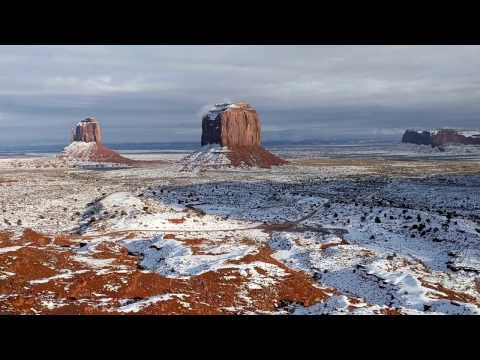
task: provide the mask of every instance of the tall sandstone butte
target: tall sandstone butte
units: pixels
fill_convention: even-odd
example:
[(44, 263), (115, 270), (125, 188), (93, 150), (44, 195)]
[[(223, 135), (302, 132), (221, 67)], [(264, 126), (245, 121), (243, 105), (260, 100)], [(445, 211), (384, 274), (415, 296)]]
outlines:
[(79, 122), (73, 130), (72, 141), (90, 142), (94, 142), (101, 143), (102, 140), (100, 124), (95, 118), (91, 117), (86, 119)]
[(202, 135), (201, 142), (202, 146), (215, 144), (229, 149), (227, 155), (233, 166), (255, 166), (267, 168), (276, 165), (282, 165), (288, 162), (276, 156), (263, 148), (261, 144), (261, 123), (257, 111), (247, 103), (240, 102), (231, 104), (230, 103), (218, 104), (205, 115), (202, 120)]
[(218, 104), (208, 113), (204, 117), (202, 121), (202, 145), (213, 144), (218, 144), (225, 147), (238, 146), (261, 146), (261, 125), (259, 117), (256, 111), (249, 104), (241, 103), (237, 104)]

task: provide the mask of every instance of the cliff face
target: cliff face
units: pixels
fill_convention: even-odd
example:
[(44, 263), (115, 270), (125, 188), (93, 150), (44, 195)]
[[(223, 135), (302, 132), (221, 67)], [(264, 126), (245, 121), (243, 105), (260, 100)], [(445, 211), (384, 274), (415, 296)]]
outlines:
[(87, 119), (80, 121), (73, 130), (72, 141), (93, 142), (101, 143), (102, 139), (101, 135), (101, 131), (99, 123), (95, 118), (87, 118)]
[(422, 131), (422, 132), (411, 130), (407, 130), (404, 134), (402, 138), (402, 142), (405, 143), (411, 143), (419, 145), (432, 145), (432, 135), (427, 131)]
[(451, 144), (480, 145), (480, 132), (470, 131), (459, 131), (452, 129), (439, 129), (441, 130), (430, 131), (423, 131), (407, 130), (402, 137), (402, 143), (411, 143), (421, 145), (431, 145), (432, 147), (436, 147)]
[(432, 146), (439, 146), (447, 144), (455, 144), (476, 145), (480, 145), (480, 136), (466, 136), (462, 132), (458, 132), (454, 130), (445, 129), (440, 131), (432, 136)]
[(237, 104), (219, 104), (206, 115), (204, 117), (202, 121), (202, 145), (215, 144), (226, 147), (233, 146), (256, 146), (261, 144), (261, 135), (260, 137), (261, 125), (260, 120), (256, 111), (249, 105), (242, 102)]

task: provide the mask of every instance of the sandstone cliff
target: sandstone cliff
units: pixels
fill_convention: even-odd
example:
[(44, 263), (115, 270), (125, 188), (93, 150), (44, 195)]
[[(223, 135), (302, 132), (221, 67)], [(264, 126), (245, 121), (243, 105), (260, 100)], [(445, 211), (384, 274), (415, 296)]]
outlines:
[(476, 145), (480, 145), (480, 133), (472, 132), (464, 132), (448, 129), (443, 129), (432, 135), (432, 146), (439, 146), (447, 144), (453, 144)]
[(218, 144), (221, 146), (259, 146), (261, 143), (261, 135), (260, 137), (261, 125), (260, 120), (256, 111), (249, 105), (242, 102), (237, 104), (219, 104), (206, 115), (204, 117), (202, 123), (202, 145), (213, 144)]
[(72, 135), (72, 141), (90, 142), (94, 142), (101, 143), (102, 139), (101, 135), (101, 131), (99, 122), (94, 118), (90, 117), (86, 119), (79, 122), (73, 130)]
[[(217, 145), (226, 148), (225, 155), (230, 160), (230, 165), (235, 167), (244, 166), (253, 166), (267, 168), (276, 165), (282, 165), (288, 162), (276, 156), (262, 147), (261, 142), (261, 124), (260, 119), (256, 110), (248, 104), (244, 103), (224, 104), (218, 104), (205, 115), (202, 120), (202, 132), (201, 145)], [(211, 159), (211, 153), (206, 157)]]
[(426, 131), (425, 131), (406, 130), (402, 138), (402, 142), (405, 143), (410, 143), (420, 145), (432, 145), (432, 136), (430, 132)]

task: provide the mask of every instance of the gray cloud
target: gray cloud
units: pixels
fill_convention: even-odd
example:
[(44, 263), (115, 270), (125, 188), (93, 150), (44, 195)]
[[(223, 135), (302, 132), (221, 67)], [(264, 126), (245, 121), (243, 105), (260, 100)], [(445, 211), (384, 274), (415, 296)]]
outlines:
[(258, 109), (263, 120), (265, 140), (306, 139), (341, 137), (397, 137), (404, 127), (455, 126), (469, 128), (480, 128), (480, 46), (0, 46), (0, 144), (25, 143), (67, 143), (71, 126), (88, 115), (101, 119), (107, 142), (198, 141), (200, 134), (200, 115), (208, 105), (228, 99), (247, 101)]

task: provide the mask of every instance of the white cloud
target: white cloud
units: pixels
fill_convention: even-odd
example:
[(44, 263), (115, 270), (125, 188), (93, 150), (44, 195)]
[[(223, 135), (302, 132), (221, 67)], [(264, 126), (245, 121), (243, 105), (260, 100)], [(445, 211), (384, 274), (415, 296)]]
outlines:
[(114, 80), (110, 75), (103, 75), (93, 77), (81, 78), (73, 76), (57, 77), (49, 78), (45, 80), (44, 93), (81, 94), (92, 95), (96, 95), (108, 93), (133, 93), (153, 91), (158, 91), (169, 90), (164, 84), (159, 83), (151, 84), (140, 78), (118, 81)]

